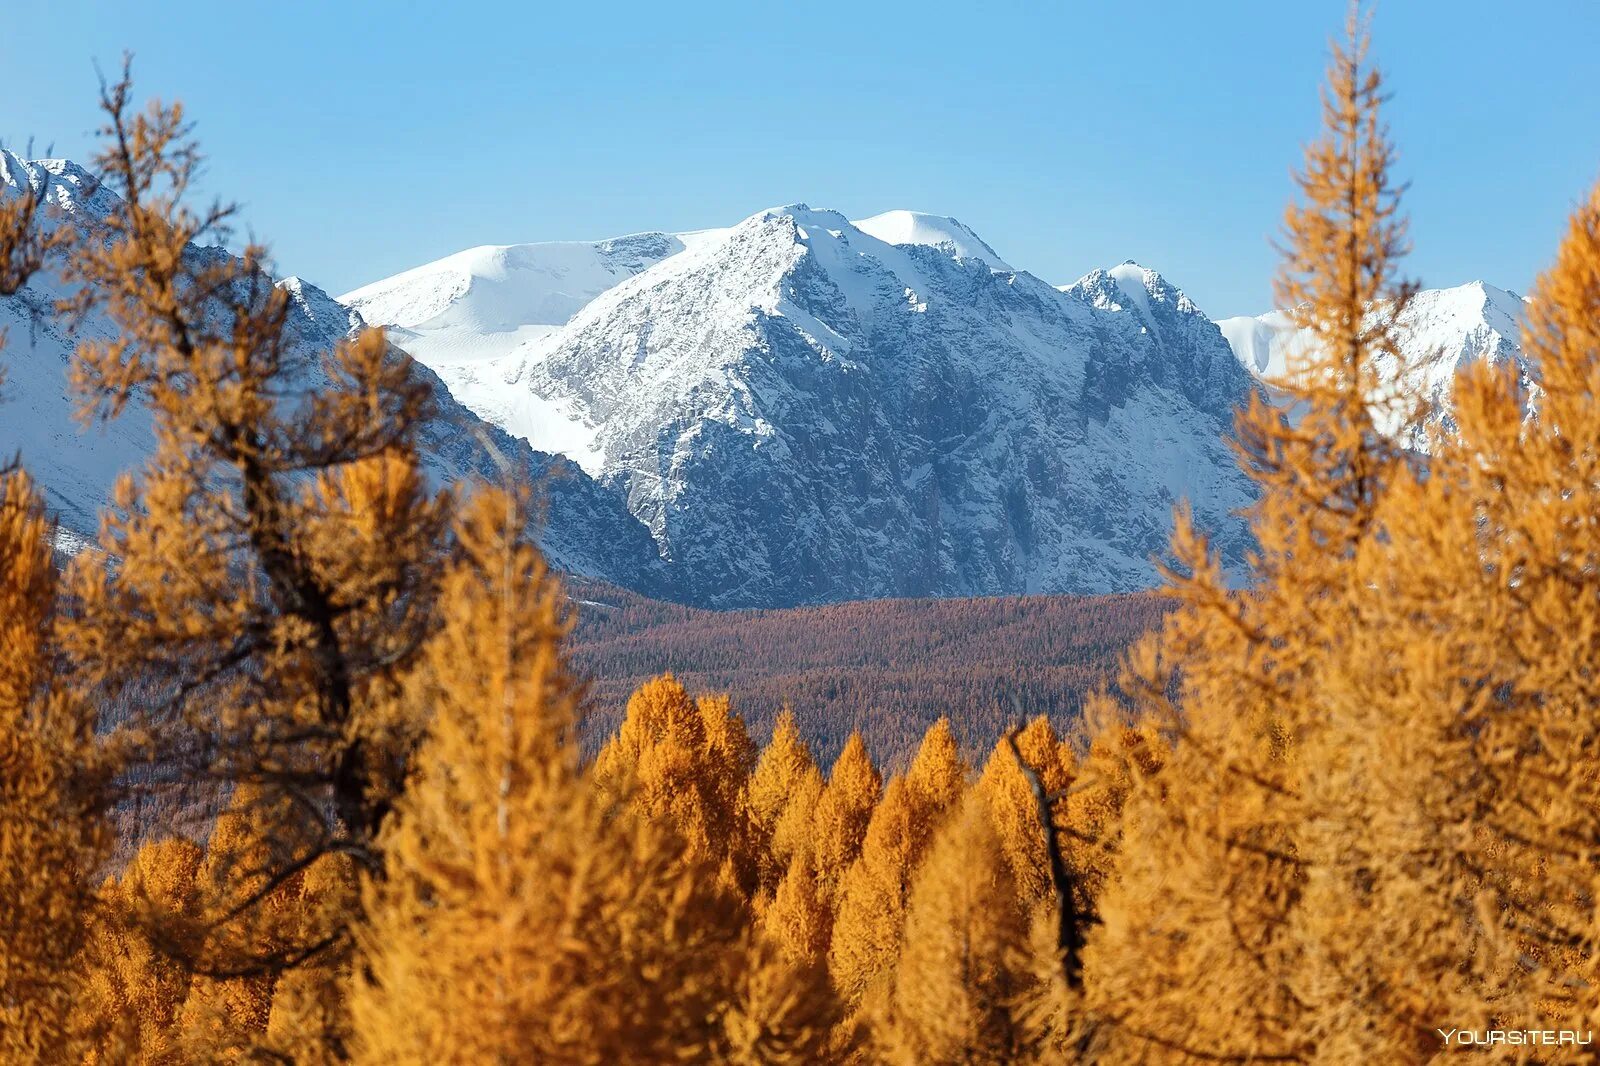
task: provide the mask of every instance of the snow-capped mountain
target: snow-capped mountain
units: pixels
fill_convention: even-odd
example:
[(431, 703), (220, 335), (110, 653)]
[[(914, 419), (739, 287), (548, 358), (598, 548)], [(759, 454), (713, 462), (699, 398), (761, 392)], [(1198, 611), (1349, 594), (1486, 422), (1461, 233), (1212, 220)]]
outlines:
[[(114, 421), (85, 428), (77, 424), (67, 378), (70, 357), (80, 337), (109, 337), (113, 327), (105, 318), (92, 317), (72, 334), (51, 313), (64, 288), (60, 278), (46, 271), (13, 297), (0, 297), (0, 328), (7, 335), (0, 359), (6, 378), (0, 393), (0, 456), (19, 456), (41, 486), (60, 522), (63, 545), (70, 548), (94, 538), (100, 508), (108, 501), (117, 475), (138, 467), (154, 446), (149, 414), (135, 406)], [(455, 400), (429, 370), (416, 368), (435, 388), (435, 414), (423, 428), (424, 460), (431, 477), (441, 484), (501, 477), (485, 440), (529, 477), (547, 486), (540, 541), (558, 567), (601, 576), (643, 590), (658, 590), (663, 568), (647, 531), (614, 497), (567, 460), (536, 451), (479, 419)], [(38, 222), (45, 227), (104, 219), (119, 206), (115, 195), (78, 166), (63, 160), (27, 161), (0, 149), (0, 200), (30, 186), (48, 207)], [(292, 277), (280, 283), (292, 296), (292, 326), (298, 351), (310, 357), (364, 326), (360, 316), (312, 285)], [(328, 387), (314, 359), (306, 359), (306, 388)], [(194, 255), (224, 255), (218, 248), (194, 248)]]
[[(435, 389), (437, 413), (423, 431), (427, 469), (441, 484), (499, 474), (492, 449), (547, 485), (541, 540), (556, 566), (656, 595), (713, 607), (774, 606), (879, 596), (1119, 591), (1152, 585), (1175, 503), (1186, 498), (1229, 562), (1241, 563), (1249, 536), (1237, 512), (1252, 496), (1225, 443), (1237, 404), (1290, 366), (1308, 341), (1281, 313), (1213, 322), (1162, 276), (1129, 261), (1057, 289), (1010, 265), (969, 227), (945, 217), (896, 210), (858, 221), (801, 204), (760, 212), (727, 229), (471, 249), (334, 299), (299, 278), (286, 279), (303, 352), (321, 350), (370, 321), (387, 326)], [(48, 273), (0, 304), (8, 381), (0, 398), (0, 454), (20, 453), (52, 498), (68, 545), (90, 538), (115, 478), (151, 450), (150, 422), (139, 412), (83, 430), (75, 422), (65, 374), (76, 339), (50, 313), (62, 283)], [(1518, 295), (1476, 283), (1418, 294), (1403, 318), (1405, 360), (1390, 378), (1448, 420), (1454, 375), (1472, 359), (1526, 361), (1517, 344), (1524, 304)], [(94, 220), (117, 208), (115, 197), (70, 162), (29, 162), (0, 151), (0, 197), (31, 185), (61, 217)], [(110, 323), (91, 319), (81, 330), (105, 336)]]
[[(971, 230), (948, 218), (897, 211), (855, 223), (835, 212), (794, 205), (755, 214), (734, 227), (676, 238), (653, 234), (584, 246), (521, 246), (516, 272), (495, 264), (478, 276), (482, 249), (366, 287), (346, 297), (374, 320), (412, 330), (396, 339), (437, 371), (461, 402), (539, 448), (562, 452), (616, 493), (648, 528), (680, 598), (712, 606), (768, 606), (876, 596), (1126, 590), (1153, 583), (1152, 557), (1166, 546), (1172, 505), (1186, 497), (1230, 560), (1239, 561), (1248, 537), (1235, 512), (1250, 496), (1225, 444), (1233, 409), (1254, 387), (1213, 323), (1161, 276), (1131, 264), (1091, 274), (1063, 291), (1011, 268)], [(588, 284), (623, 275), (555, 328), (552, 292), (578, 300)], [(568, 254), (605, 269), (556, 275), (542, 265)], [(631, 249), (619, 266), (606, 248)]]
[[(1426, 402), (1427, 421), (1449, 426), (1455, 380), (1460, 371), (1476, 360), (1509, 361), (1518, 366), (1525, 393), (1532, 395), (1527, 359), (1519, 345), (1525, 310), (1524, 297), (1479, 281), (1451, 288), (1425, 290), (1417, 293), (1399, 317), (1401, 361), (1385, 359), (1380, 367), (1384, 388)], [(1311, 350), (1313, 339), (1308, 331), (1297, 328), (1285, 312), (1275, 311), (1260, 316), (1223, 319), (1217, 323), (1242, 365), (1267, 384), (1292, 372)]]

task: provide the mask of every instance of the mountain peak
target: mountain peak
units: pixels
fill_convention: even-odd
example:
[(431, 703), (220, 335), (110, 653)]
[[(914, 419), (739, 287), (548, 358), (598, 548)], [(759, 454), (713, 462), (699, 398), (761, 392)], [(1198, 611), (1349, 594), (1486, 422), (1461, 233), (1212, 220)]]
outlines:
[(27, 159), (0, 147), (0, 197), (8, 195), (10, 189), (29, 189), (45, 203), (70, 213), (85, 208), (91, 217), (102, 217), (110, 212), (118, 201), (114, 193), (97, 177), (79, 164), (65, 158)]
[(1183, 315), (1200, 316), (1201, 312), (1183, 291), (1169, 282), (1158, 272), (1130, 259), (1108, 269), (1098, 268), (1070, 285), (1060, 286), (1061, 291), (1077, 296), (1094, 306), (1109, 310), (1132, 311), (1150, 325), (1155, 325), (1158, 307), (1168, 307)]
[(834, 232), (840, 232), (850, 227), (850, 223), (842, 213), (835, 210), (824, 208), (814, 208), (802, 201), (785, 205), (773, 207), (758, 213), (751, 218), (762, 220), (791, 220), (803, 228), (807, 227), (824, 229)]
[(1014, 269), (971, 229), (954, 218), (901, 209), (896, 209), (854, 222), (856, 228), (888, 244), (895, 245), (918, 245), (938, 248), (959, 258), (970, 258), (983, 260), (996, 270), (1009, 271)]
[[(617, 282), (549, 333), (487, 361), (438, 358), (443, 336), (417, 356), (439, 373), (460, 401), (535, 447), (568, 455), (621, 500), (649, 532), (682, 598), (721, 607), (767, 606), (868, 596), (1128, 589), (1154, 580), (1149, 558), (1165, 544), (1173, 502), (1187, 497), (1231, 564), (1241, 559), (1248, 537), (1235, 513), (1250, 497), (1223, 439), (1234, 407), (1252, 387), (1210, 322), (1179, 307), (1181, 296), (1153, 273), (1134, 266), (1127, 285), (1146, 296), (1156, 318), (1150, 326), (1106, 270), (1107, 304), (1058, 292), (1028, 273), (997, 269), (994, 252), (955, 220), (898, 210), (853, 224), (837, 212), (797, 203), (758, 212), (711, 240)], [(395, 341), (418, 355), (413, 338)]]
[(1147, 318), (1151, 315), (1149, 303), (1153, 282), (1160, 280), (1159, 275), (1143, 267), (1133, 260), (1129, 259), (1106, 272), (1121, 291)]
[(26, 159), (8, 150), (0, 149), (0, 183), (17, 184), (19, 174), (24, 176), (42, 174), (81, 186), (98, 183), (96, 178), (88, 171), (71, 160), (62, 158)]
[(1469, 324), (1466, 329), (1481, 323), (1508, 336), (1515, 336), (1520, 331), (1525, 301), (1520, 295), (1480, 280), (1475, 280), (1455, 287), (1421, 291), (1414, 296), (1412, 303), (1418, 313), (1435, 317), (1447, 316)]
[(418, 358), (476, 361), (497, 357), (558, 328), (595, 297), (632, 276), (726, 231), (700, 231), (680, 236), (658, 232), (637, 233), (594, 242), (573, 241), (479, 246), (458, 252), (344, 294), (338, 299), (358, 311), (367, 321), (404, 330), (407, 348)]

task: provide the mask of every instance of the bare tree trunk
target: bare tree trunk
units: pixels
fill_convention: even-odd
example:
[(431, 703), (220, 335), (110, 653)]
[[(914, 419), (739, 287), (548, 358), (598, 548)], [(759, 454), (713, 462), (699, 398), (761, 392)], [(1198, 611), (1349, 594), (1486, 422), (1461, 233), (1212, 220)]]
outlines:
[(1007, 743), (1035, 799), (1038, 817), (1043, 831), (1057, 914), (1057, 944), (1061, 959), (1063, 978), (1070, 989), (1077, 991), (1082, 987), (1082, 952), (1084, 945), (1084, 926), (1088, 917), (1079, 911), (1076, 899), (1074, 879), (1061, 850), (1059, 834), (1053, 816), (1053, 797), (1048, 794), (1039, 775), (1021, 755), (1016, 740), (1020, 727), (1014, 727), (1006, 736)]

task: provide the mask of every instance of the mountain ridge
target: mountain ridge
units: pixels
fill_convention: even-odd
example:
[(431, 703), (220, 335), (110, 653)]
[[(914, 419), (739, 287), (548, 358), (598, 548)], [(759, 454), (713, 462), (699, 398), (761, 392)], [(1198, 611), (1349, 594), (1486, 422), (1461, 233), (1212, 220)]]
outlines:
[(1156, 580), (1150, 557), (1165, 548), (1172, 505), (1187, 496), (1234, 564), (1248, 540), (1235, 514), (1250, 495), (1224, 444), (1233, 408), (1253, 387), (1216, 329), (1185, 296), (1153, 271), (1136, 282), (1151, 291), (1140, 311), (1119, 287), (1120, 303), (1091, 275), (1065, 293), (1013, 267), (955, 220), (903, 211), (863, 221), (904, 243), (887, 243), (837, 212), (796, 204), (762, 211), (630, 274), (586, 303), (566, 323), (492, 356), (451, 359), (417, 349), (467, 406), (540, 448), (564, 452), (628, 502), (695, 603), (717, 606), (770, 606), (876, 596), (1125, 591)]
[[(1425, 403), (1423, 423), (1409, 429), (1409, 443), (1424, 448), (1430, 427), (1450, 428), (1455, 381), (1460, 372), (1477, 361), (1512, 362), (1516, 368), (1531, 411), (1537, 397), (1530, 361), (1520, 345), (1527, 298), (1478, 279), (1454, 287), (1419, 290), (1399, 316), (1399, 361), (1383, 355), (1378, 361), (1381, 391), (1396, 391)], [(1271, 391), (1273, 382), (1289, 374), (1312, 351), (1313, 334), (1296, 326), (1287, 312), (1278, 309), (1258, 316), (1242, 316), (1218, 321), (1218, 325), (1240, 362)], [(1390, 432), (1402, 431), (1382, 402), (1375, 407), (1380, 428)]]
[[(1212, 322), (1176, 284), (1132, 259), (1056, 287), (1012, 265), (957, 219), (897, 209), (854, 222), (838, 212), (797, 203), (758, 211), (732, 226), (677, 234), (651, 231), (598, 241), (474, 247), (335, 298), (297, 277), (284, 278), (306, 346), (329, 345), (372, 320), (415, 357), (441, 411), (421, 432), (429, 474), (442, 483), (501, 475), (495, 451), (547, 490), (541, 540), (556, 567), (702, 608), (781, 607), (882, 597), (1119, 593), (1153, 586), (1175, 504), (1187, 500), (1229, 565), (1239, 571), (1251, 541), (1240, 514), (1254, 492), (1227, 448), (1234, 410), (1304, 343), (1281, 313)], [(46, 313), (59, 293), (45, 280), (0, 303), (0, 324), (12, 323), (18, 417), (0, 425), (0, 448), (10, 444), (39, 466), (68, 536), (87, 541), (114, 474), (148, 449), (148, 427), (133, 421), (72, 432), (63, 372), (76, 340)], [(1429, 358), (1406, 361), (1404, 384), (1425, 394), (1447, 420), (1453, 373), (1476, 357), (1524, 361), (1516, 342), (1522, 298), (1482, 283), (1421, 293), (1408, 311), (1407, 335)], [(86, 170), (68, 162), (28, 162), (0, 154), (4, 194), (31, 182), (65, 215), (105, 213), (116, 205)]]

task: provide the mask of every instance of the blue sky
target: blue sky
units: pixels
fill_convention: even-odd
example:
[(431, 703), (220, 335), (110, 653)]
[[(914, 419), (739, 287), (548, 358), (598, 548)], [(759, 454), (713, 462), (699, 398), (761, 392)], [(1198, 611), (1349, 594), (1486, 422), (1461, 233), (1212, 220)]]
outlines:
[[(1329, 35), (1342, 24), (1344, 0), (1093, 3), (673, 3), (201, 3), (53, 2), (12, 4), (0, 23), (0, 138), (82, 158), (92, 151), (94, 59), (111, 69), (124, 48), (135, 51), (141, 91), (186, 101), (210, 156), (207, 190), (243, 202), (247, 223), (273, 246), (281, 267), (338, 292), (469, 246), (726, 225), (765, 207), (801, 200), (861, 217), (899, 206), (959, 217), (1013, 263), (1056, 283), (1131, 257), (1163, 272), (1215, 317), (1265, 310), (1276, 260), (1271, 245), (1300, 145), (1317, 131), (1317, 94)], [(1587, 0), (1387, 0), (1376, 13), (1377, 55), (1392, 77), (1391, 125), (1401, 145), (1416, 247), (1409, 269), (1429, 286), (1483, 279), (1521, 290), (1548, 261), (1568, 209), (1600, 174), (1600, 106), (1594, 84), (1600, 45), (1600, 4)]]

